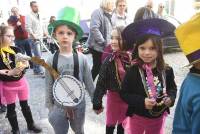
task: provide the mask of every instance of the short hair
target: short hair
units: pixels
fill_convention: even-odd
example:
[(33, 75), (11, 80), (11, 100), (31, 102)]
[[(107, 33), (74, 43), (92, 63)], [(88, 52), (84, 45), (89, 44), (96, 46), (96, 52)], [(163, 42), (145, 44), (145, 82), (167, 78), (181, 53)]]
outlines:
[(114, 2), (114, 0), (101, 0), (100, 7), (103, 9), (107, 9), (108, 2), (109, 3)]
[(12, 7), (11, 10), (11, 12), (15, 9), (19, 11), (20, 10), (16, 7)]
[(30, 3), (30, 7), (31, 6), (36, 3), (38, 2), (35, 1), (31, 1)]
[(125, 2), (127, 5), (127, 1), (125, 0), (116, 0), (115, 4), (116, 8), (117, 6), (120, 2)]

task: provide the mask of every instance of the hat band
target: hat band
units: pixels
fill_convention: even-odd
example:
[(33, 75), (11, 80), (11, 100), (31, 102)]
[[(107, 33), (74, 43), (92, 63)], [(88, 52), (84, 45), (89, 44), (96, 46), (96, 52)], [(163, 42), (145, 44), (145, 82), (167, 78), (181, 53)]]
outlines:
[(200, 59), (200, 49), (186, 56), (190, 63), (191, 63), (199, 59)]
[(152, 34), (160, 36), (161, 34), (159, 30), (155, 29), (151, 29), (153, 28), (149, 29), (146, 31), (144, 32), (147, 34)]

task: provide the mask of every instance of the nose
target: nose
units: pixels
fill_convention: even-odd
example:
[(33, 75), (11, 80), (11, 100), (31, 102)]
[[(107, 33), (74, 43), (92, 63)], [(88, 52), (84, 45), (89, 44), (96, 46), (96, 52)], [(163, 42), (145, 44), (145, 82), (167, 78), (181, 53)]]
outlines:
[(150, 50), (149, 49), (145, 49), (144, 52), (145, 55), (149, 55), (150, 54)]

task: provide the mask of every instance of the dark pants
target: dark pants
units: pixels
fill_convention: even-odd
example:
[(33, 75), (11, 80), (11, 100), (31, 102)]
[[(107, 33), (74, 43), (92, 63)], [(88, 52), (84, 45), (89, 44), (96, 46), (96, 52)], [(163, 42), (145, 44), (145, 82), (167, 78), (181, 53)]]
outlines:
[[(30, 42), (31, 44), (30, 39), (22, 39), (24, 40), (15, 39), (15, 45), (21, 49), (23, 54), (27, 53), (25, 54), (31, 57), (32, 57), (31, 46)], [(33, 67), (33, 63), (31, 62), (29, 62), (31, 69)]]
[(90, 49), (90, 51), (92, 55), (93, 60), (92, 75), (94, 81), (96, 77), (99, 73), (100, 68), (102, 63), (101, 64), (101, 60), (102, 52), (99, 52), (93, 49)]

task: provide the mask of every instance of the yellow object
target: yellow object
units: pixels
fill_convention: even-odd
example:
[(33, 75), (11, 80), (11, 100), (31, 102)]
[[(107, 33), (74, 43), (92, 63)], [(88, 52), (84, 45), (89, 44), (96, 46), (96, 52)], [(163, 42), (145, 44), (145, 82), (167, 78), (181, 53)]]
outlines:
[(4, 47), (0, 49), (0, 52), (1, 54), (5, 52), (12, 54), (16, 54), (13, 49), (12, 49), (9, 47)]
[(189, 65), (196, 64), (194, 63), (200, 62), (200, 13), (195, 14), (190, 20), (183, 24), (178, 27), (175, 32), (180, 46), (182, 50), (188, 59), (190, 63)]

